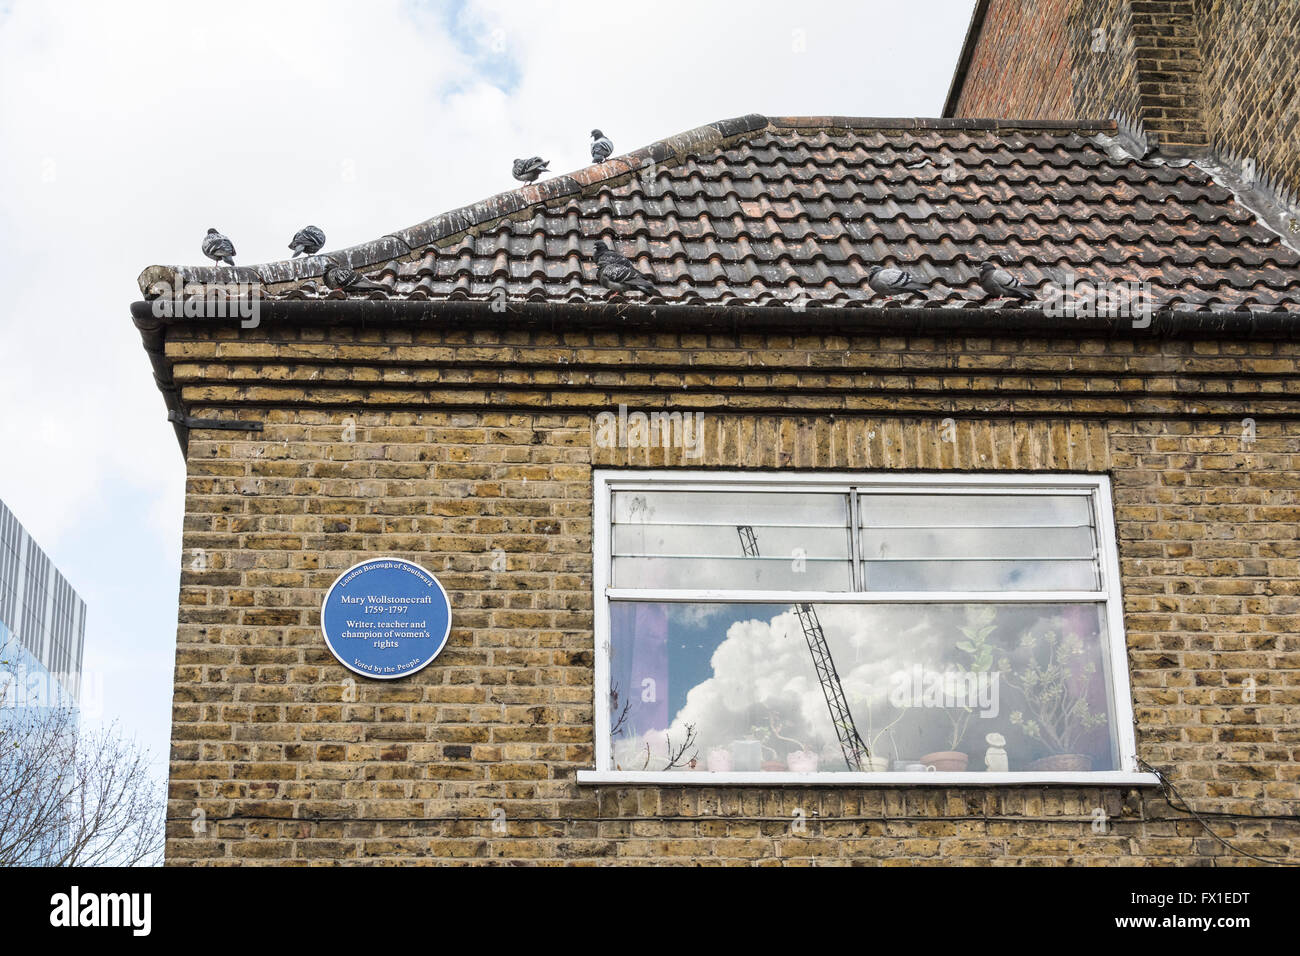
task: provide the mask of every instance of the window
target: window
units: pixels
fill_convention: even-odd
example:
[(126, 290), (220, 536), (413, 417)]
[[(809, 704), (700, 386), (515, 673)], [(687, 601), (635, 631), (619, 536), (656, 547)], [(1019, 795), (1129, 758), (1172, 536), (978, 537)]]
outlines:
[(1105, 476), (879, 474), (770, 476), (741, 473), (606, 470), (595, 472), (596, 692), (596, 769), (579, 773), (581, 782), (762, 783), (1153, 782), (1137, 772), (1109, 485)]

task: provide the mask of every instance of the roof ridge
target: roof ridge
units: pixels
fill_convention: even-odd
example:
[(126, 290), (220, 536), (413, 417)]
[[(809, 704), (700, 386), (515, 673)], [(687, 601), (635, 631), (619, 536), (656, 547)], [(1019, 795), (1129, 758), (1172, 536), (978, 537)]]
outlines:
[(1006, 131), (1032, 129), (1065, 131), (1116, 132), (1117, 126), (1115, 119), (1087, 119), (1051, 120), (1022, 118), (876, 117), (834, 116), (816, 116), (800, 117), (769, 117), (769, 127), (776, 129), (836, 128), (851, 129), (968, 130)]
[(756, 113), (709, 123), (573, 172), (497, 194), (479, 202), (457, 208), (366, 243), (311, 256), (237, 267), (152, 265), (144, 269), (136, 281), (145, 298), (154, 297), (160, 284), (176, 290), (184, 280), (217, 284), (246, 283), (270, 286), (284, 285), (323, 277), (329, 259), (360, 271), (394, 260), (415, 256), (433, 245), (450, 245), (472, 233), (484, 231), (502, 221), (567, 197), (580, 197), (596, 188), (633, 176), (645, 168), (666, 163), (679, 164), (687, 154), (703, 147), (719, 147), (745, 138), (768, 127), (768, 118)]

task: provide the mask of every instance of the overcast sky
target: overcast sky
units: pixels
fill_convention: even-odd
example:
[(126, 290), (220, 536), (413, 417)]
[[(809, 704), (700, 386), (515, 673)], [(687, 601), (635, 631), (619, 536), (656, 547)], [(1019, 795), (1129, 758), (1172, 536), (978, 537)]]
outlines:
[(559, 174), (587, 164), (589, 131), (599, 126), (623, 152), (712, 121), (753, 112), (775, 115), (939, 116), (974, 0), (620, 3), (472, 0), (453, 2), (186, 2), (0, 0), (0, 285), (8, 299), (0, 315), (0, 499), (6, 502), (88, 602), (84, 702), (141, 739), (164, 769), (168, 744), (185, 467), (128, 308), (139, 295), (134, 279), (149, 264), (198, 264), (200, 239), (211, 225), (233, 238), (241, 265), (283, 259), (290, 235), (308, 222), (324, 228), (329, 249), (361, 243), (511, 187), (510, 159), (540, 153)]

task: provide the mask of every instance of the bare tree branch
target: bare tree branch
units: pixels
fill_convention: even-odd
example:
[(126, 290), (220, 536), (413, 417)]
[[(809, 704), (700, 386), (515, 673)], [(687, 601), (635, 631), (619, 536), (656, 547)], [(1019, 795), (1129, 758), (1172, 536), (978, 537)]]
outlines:
[(92, 734), (81, 729), (76, 711), (67, 707), (6, 707), (0, 699), (0, 865), (119, 866), (156, 865), (161, 864), (165, 815), (165, 789), (150, 774), (148, 753), (123, 737), (115, 726)]

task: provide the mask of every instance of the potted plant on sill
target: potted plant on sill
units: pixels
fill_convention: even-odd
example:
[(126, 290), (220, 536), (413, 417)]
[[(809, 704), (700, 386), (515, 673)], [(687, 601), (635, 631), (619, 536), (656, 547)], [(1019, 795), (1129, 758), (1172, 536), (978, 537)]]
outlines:
[[(958, 661), (955, 665), (960, 674), (978, 674), (990, 672), (993, 664), (994, 646), (987, 640), (996, 628), (996, 610), (990, 605), (968, 606), (965, 610), (966, 623), (958, 629), (966, 639), (954, 645), (969, 658), (969, 665)], [(970, 755), (957, 749), (968, 731), (974, 712), (968, 705), (955, 708), (944, 708), (944, 712), (950, 723), (951, 729), (949, 750), (922, 755), (921, 762), (933, 766), (937, 771), (960, 772), (967, 770)], [(945, 674), (945, 680), (956, 680), (956, 675)], [(963, 685), (969, 688), (969, 681)]]
[(1009, 658), (1001, 661), (1008, 685), (1017, 690), (1024, 699), (1025, 710), (1011, 712), (1010, 721), (1028, 737), (1037, 741), (1049, 751), (1048, 755), (1030, 763), (1025, 769), (1032, 771), (1087, 771), (1092, 769), (1092, 757), (1079, 751), (1078, 744), (1088, 732), (1109, 722), (1106, 713), (1093, 713), (1086, 696), (1097, 669), (1095, 661), (1089, 660), (1081, 638), (1077, 634), (1065, 632), (1064, 619), (1053, 620), (1054, 627), (1038, 635), (1028, 630), (1021, 638), (1020, 647), (1026, 658), (1024, 665), (1013, 672)]
[(900, 708), (897, 716), (878, 731), (874, 731), (874, 726), (870, 700), (871, 686), (867, 686), (868, 694), (863, 704), (863, 697), (856, 694), (852, 695), (853, 702), (861, 705), (861, 710), (865, 717), (867, 756), (863, 761), (863, 770), (871, 772), (885, 772), (891, 768), (891, 759), (881, 754), (879, 744), (882, 737), (888, 736), (895, 763), (898, 759), (898, 750), (892, 729), (899, 724), (907, 714), (907, 708)]
[(937, 771), (948, 772), (961, 772), (966, 770), (969, 762), (969, 756), (965, 752), (957, 750), (967, 731), (974, 712), (970, 707), (942, 708), (951, 726), (948, 750), (934, 752), (922, 755), (920, 762)]
[(783, 723), (776, 714), (769, 712), (769, 724), (772, 739), (783, 741), (793, 745), (798, 749), (787, 751), (786, 762), (786, 767), (790, 772), (799, 773), (815, 773), (818, 768), (820, 757), (816, 749), (809, 748), (795, 738), (784, 736), (781, 732)]
[(759, 725), (752, 725), (751, 733), (759, 742), (763, 759), (760, 765), (762, 771), (769, 772), (777, 772), (786, 770), (786, 764), (778, 759), (778, 755), (775, 749), (768, 743), (774, 738), (770, 727), (766, 728)]

